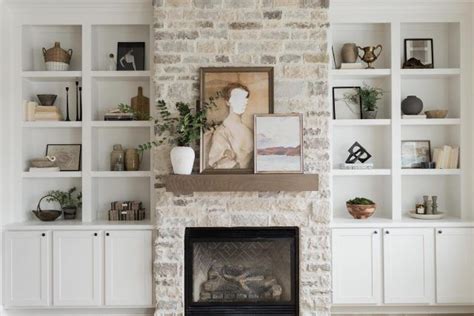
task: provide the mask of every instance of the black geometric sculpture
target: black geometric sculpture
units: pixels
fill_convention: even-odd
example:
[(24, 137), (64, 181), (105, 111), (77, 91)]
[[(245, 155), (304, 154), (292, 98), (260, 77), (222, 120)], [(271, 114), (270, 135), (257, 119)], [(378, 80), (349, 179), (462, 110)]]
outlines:
[(357, 142), (356, 142), (347, 150), (350, 154), (346, 160), (345, 163), (352, 164), (356, 162), (356, 161), (360, 161), (362, 163), (366, 162), (366, 161), (372, 157), (372, 155), (363, 147)]

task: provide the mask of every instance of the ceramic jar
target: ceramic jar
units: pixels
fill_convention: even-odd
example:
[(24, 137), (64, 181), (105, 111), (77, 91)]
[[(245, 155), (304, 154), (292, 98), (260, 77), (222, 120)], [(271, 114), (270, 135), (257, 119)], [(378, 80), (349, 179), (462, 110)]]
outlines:
[(193, 166), (194, 164), (195, 154), (194, 150), (190, 147), (178, 146), (179, 147), (174, 147), (171, 151), (170, 155), (174, 173), (182, 175), (188, 175), (192, 173)]
[(123, 171), (124, 169), (125, 153), (121, 145), (120, 144), (117, 144), (113, 145), (113, 151), (111, 152), (110, 161), (110, 170), (113, 171)]
[(422, 100), (415, 96), (409, 96), (403, 100), (401, 106), (402, 113), (406, 115), (418, 115), (423, 109), (423, 104)]
[(130, 148), (126, 150), (125, 155), (125, 167), (127, 171), (138, 171), (140, 167), (140, 161), (139, 157), (138, 150), (134, 148)]
[(354, 63), (357, 61), (358, 55), (358, 49), (356, 44), (354, 43), (345, 43), (342, 48), (341, 51), (341, 59), (343, 63)]

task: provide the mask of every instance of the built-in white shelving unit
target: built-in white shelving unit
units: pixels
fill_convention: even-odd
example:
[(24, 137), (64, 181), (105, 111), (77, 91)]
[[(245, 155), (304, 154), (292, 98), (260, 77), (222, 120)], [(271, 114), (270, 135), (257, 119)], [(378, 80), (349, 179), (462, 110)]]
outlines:
[[(469, 189), (472, 182), (472, 144), (467, 138), (472, 132), (469, 88), (471, 64), (470, 50), (462, 43), (468, 40), (468, 24), (460, 17), (449, 18), (405, 16), (395, 18), (396, 14), (376, 17), (370, 14), (349, 18), (350, 14), (343, 10), (331, 18), (331, 39), (336, 58), (336, 65), (340, 63), (340, 51), (344, 43), (355, 43), (360, 46), (383, 44), (383, 51), (375, 64), (376, 69), (358, 69), (352, 70), (330, 69), (330, 87), (348, 87), (368, 85), (382, 88), (385, 93), (382, 99), (378, 102), (379, 108), (377, 120), (332, 120), (333, 194), (333, 220), (336, 225), (360, 226), (372, 223), (412, 225), (414, 220), (406, 220), (408, 211), (414, 208), (415, 203), (422, 201), (422, 195), (437, 195), (439, 199), (439, 209), (447, 213), (449, 221), (466, 222), (473, 220), (472, 206)], [(401, 144), (402, 140), (430, 140), (432, 149), (442, 145), (455, 145), (461, 147), (460, 169), (401, 169)], [(434, 38), (434, 69), (402, 69), (405, 38)], [(444, 119), (402, 119), (401, 101), (409, 95), (416, 95), (424, 101), (424, 110), (448, 109), (448, 117)], [(372, 154), (371, 162), (375, 165), (373, 170), (345, 170), (339, 168), (349, 154), (348, 149), (356, 140)], [(357, 196), (372, 198), (377, 204), (377, 211), (369, 221), (353, 220), (346, 210), (345, 201)]]
[[(14, 44), (19, 57), (16, 61), (15, 107), (18, 130), (17, 162), (15, 173), (18, 181), (15, 199), (17, 208), (11, 211), (8, 222), (28, 222), (33, 219), (31, 210), (36, 209), (37, 201), (49, 190), (59, 189), (66, 190), (75, 185), (83, 194), (83, 208), (78, 220), (84, 223), (104, 222), (112, 200), (139, 200), (145, 204), (147, 220), (143, 224), (152, 223), (154, 182), (150, 152), (144, 152), (139, 171), (111, 172), (109, 165), (110, 153), (114, 144), (121, 144), (125, 148), (135, 148), (140, 144), (147, 142), (154, 136), (152, 121), (103, 121), (105, 112), (121, 103), (130, 104), (131, 98), (137, 95), (138, 87), (143, 87), (143, 91), (153, 105), (152, 71), (151, 66), (153, 53), (152, 36), (152, 11), (150, 7), (146, 17), (141, 10), (131, 10), (129, 15), (117, 14), (106, 17), (100, 14), (83, 14), (78, 18), (44, 15), (25, 21), (17, 20), (16, 35), (21, 40)], [(45, 156), (46, 144), (82, 144), (81, 170), (76, 172), (28, 172), (30, 159)], [(36, 94), (46, 93), (59, 95), (55, 103), (66, 118), (66, 87), (69, 87), (69, 114), (71, 122), (25, 121), (25, 111), (22, 107), (22, 100), (36, 100)], [(117, 42), (145, 42), (145, 71), (107, 71), (107, 59), (109, 53), (117, 55)], [(55, 42), (60, 42), (63, 49), (73, 49), (70, 71), (46, 71), (41, 48), (51, 48)], [(76, 101), (75, 84), (77, 80), (83, 89), (83, 104), (82, 121), (76, 121)], [(105, 222), (113, 226), (116, 222)]]

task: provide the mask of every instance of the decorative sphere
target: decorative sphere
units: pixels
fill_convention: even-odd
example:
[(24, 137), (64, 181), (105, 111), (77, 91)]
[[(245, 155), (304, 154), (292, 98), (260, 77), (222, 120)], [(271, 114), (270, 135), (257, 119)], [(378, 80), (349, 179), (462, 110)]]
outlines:
[(415, 96), (408, 96), (407, 98), (402, 101), (401, 108), (403, 114), (408, 115), (418, 115), (423, 109), (423, 104), (422, 100)]

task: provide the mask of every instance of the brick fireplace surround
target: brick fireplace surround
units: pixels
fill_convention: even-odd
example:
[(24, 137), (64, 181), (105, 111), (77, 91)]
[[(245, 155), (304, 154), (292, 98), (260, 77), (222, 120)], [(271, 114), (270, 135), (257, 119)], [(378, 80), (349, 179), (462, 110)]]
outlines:
[[(316, 173), (320, 175), (320, 188), (318, 192), (296, 193), (273, 192), (263, 193), (195, 193), (191, 195), (175, 196), (161, 188), (156, 191), (156, 204), (158, 236), (155, 242), (155, 254), (156, 316), (173, 316), (184, 315), (184, 233), (186, 227), (277, 226), (298, 226), (300, 230), (300, 315), (330, 315), (331, 267), (329, 231), (330, 211), (330, 150), (329, 131), (330, 109), (328, 99), (328, 67), (329, 57), (327, 52), (328, 14), (328, 1), (320, 0), (154, 0), (154, 54), (156, 97), (172, 103), (178, 101), (195, 102), (199, 95), (198, 69), (205, 66), (273, 66), (275, 74), (275, 113), (299, 112), (304, 114), (304, 133), (305, 173)], [(154, 166), (158, 176), (170, 173), (169, 150), (154, 150)]]

